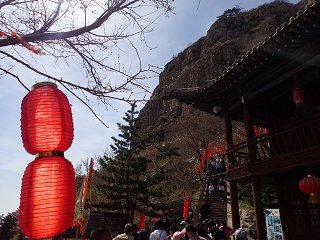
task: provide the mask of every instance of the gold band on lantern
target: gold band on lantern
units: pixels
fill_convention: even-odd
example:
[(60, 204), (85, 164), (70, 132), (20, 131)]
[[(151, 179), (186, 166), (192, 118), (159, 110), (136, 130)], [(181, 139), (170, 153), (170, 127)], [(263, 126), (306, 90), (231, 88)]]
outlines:
[(44, 152), (40, 152), (35, 155), (36, 158), (44, 157), (59, 156), (64, 157), (64, 152), (62, 151), (46, 151)]
[(52, 86), (56, 88), (57, 88), (57, 85), (55, 83), (49, 82), (39, 82), (41, 83), (34, 84), (31, 88), (31, 90), (33, 90), (39, 87), (46, 86)]

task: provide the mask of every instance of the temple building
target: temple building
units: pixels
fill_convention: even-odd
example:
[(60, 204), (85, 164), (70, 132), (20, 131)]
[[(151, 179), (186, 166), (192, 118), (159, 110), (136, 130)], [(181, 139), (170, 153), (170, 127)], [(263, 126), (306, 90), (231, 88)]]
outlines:
[[(261, 185), (267, 184), (275, 187), (282, 226), (283, 236), (285, 240), (302, 239), (316, 240), (320, 238), (320, 205), (310, 202), (310, 194), (303, 192), (299, 187), (300, 180), (311, 174), (320, 178), (320, 25), (320, 4), (317, 0), (307, 6), (304, 11), (300, 11), (272, 35), (256, 46), (245, 56), (238, 60), (219, 78), (208, 82), (204, 87), (176, 89), (172, 90), (165, 95), (163, 99), (175, 99), (207, 113), (224, 118), (226, 135), (228, 165), (227, 170), (227, 177), (229, 181), (233, 229), (240, 227), (239, 206), (238, 200), (237, 183), (251, 183), (252, 187), (258, 236), (258, 240), (267, 240), (267, 233), (261, 193)], [(246, 138), (242, 143), (234, 144), (233, 137), (232, 121), (244, 122), (246, 133)], [(257, 129), (268, 129), (263, 134), (258, 133)], [(320, 184), (313, 183), (315, 188), (320, 189)]]

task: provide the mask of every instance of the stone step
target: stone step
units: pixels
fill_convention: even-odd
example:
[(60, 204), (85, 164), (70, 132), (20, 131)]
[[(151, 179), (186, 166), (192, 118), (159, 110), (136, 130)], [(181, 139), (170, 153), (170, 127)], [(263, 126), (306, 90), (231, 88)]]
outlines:
[(227, 219), (227, 202), (225, 199), (224, 201), (220, 199), (221, 198), (217, 195), (215, 195), (211, 198), (210, 199), (206, 193), (205, 199), (206, 201), (209, 205), (211, 210), (210, 219), (214, 219), (225, 220)]

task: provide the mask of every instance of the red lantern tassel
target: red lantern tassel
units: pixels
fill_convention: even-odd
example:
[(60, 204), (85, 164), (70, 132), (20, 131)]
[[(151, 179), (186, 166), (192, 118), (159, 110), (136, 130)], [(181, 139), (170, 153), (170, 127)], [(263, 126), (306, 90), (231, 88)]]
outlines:
[(320, 198), (318, 194), (311, 193), (310, 196), (310, 203), (313, 204), (320, 204)]

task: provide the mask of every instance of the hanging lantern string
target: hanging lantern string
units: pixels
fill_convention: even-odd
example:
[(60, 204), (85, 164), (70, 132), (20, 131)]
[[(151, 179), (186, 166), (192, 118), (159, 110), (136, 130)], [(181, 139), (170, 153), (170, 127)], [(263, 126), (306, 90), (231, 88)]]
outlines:
[(296, 83), (296, 88), (299, 88), (297, 80), (297, 77), (293, 71), (292, 72), (293, 77), (294, 75), (295, 85)]

